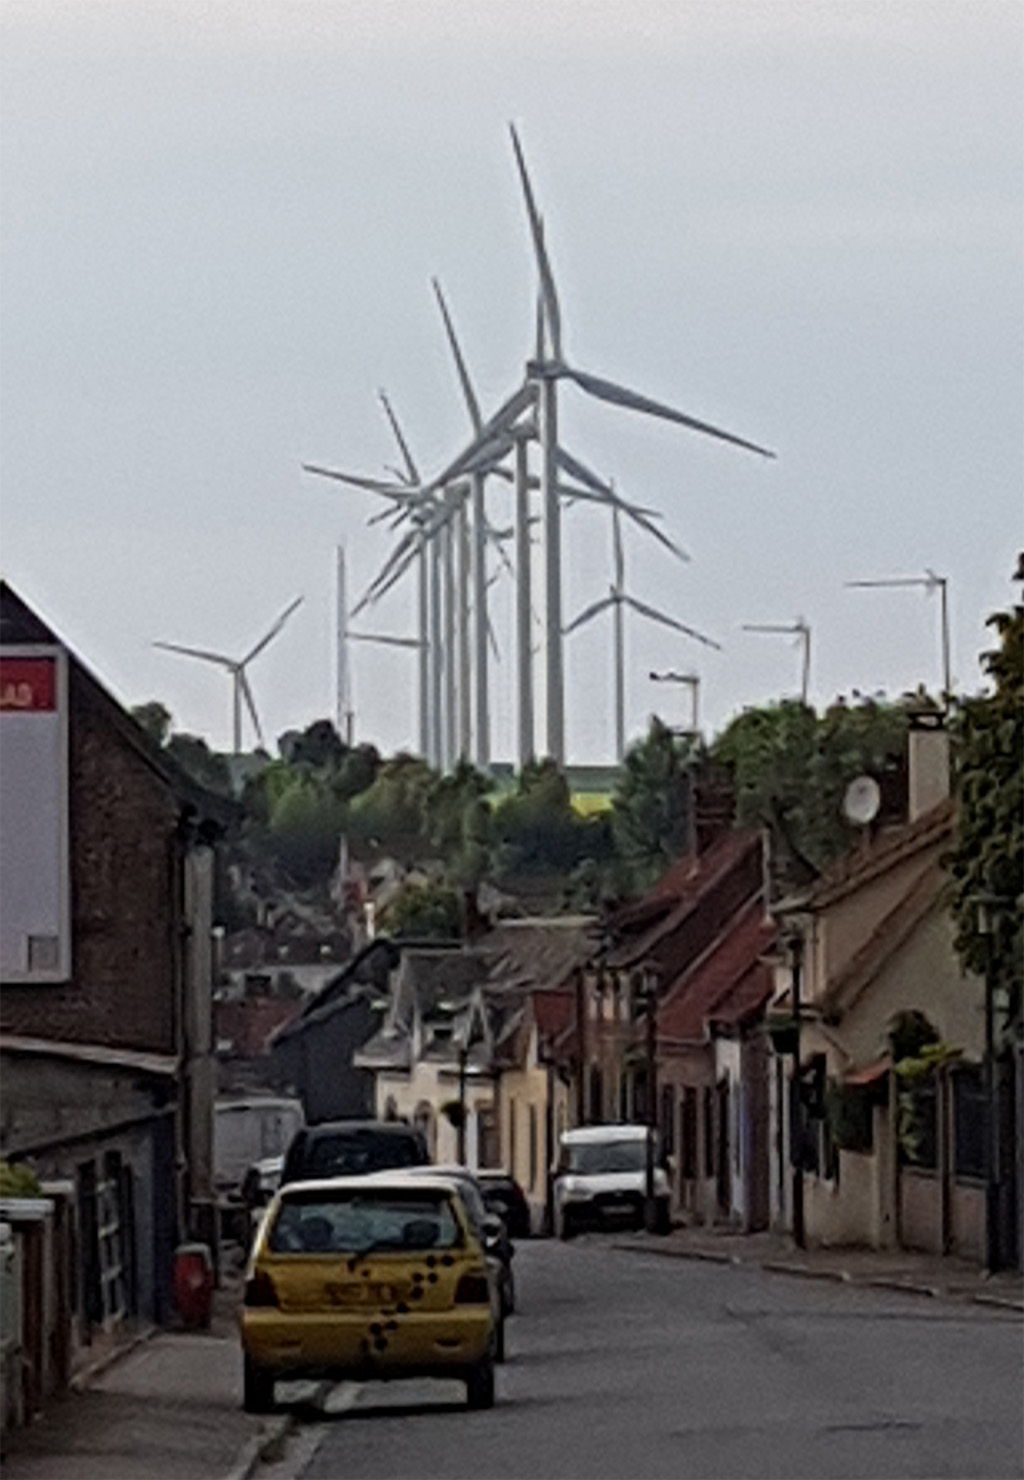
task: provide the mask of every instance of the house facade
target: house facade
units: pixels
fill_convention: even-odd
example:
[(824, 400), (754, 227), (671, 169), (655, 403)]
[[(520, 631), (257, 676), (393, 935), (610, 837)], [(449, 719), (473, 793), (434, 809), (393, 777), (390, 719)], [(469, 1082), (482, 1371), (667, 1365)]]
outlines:
[(162, 1321), (170, 1314), (174, 1249), (185, 1238), (217, 1243), (213, 1195), (212, 1107), (215, 1088), (212, 1000), (214, 849), (233, 809), (199, 788), (157, 748), (72, 652), (7, 584), (0, 586), (0, 659), (3, 695), (0, 776), (0, 880), (4, 915), (0, 1007), (0, 1151), (7, 1160), (29, 1164), (49, 1191), (63, 1228), (57, 1284), (67, 1294), (66, 1366), (131, 1320)]
[[(954, 925), (948, 910), (949, 883), (942, 861), (952, 842), (955, 808), (949, 796), (947, 735), (935, 716), (916, 717), (908, 738), (908, 794), (905, 820), (871, 831), (811, 888), (776, 909), (785, 947), (778, 970), (774, 1014), (787, 1024), (792, 1021), (795, 982), (800, 1024), (798, 1041), (779, 1042), (772, 1079), (774, 1118), (773, 1220), (793, 1227), (793, 1160), (801, 1173), (805, 1235), (809, 1241), (909, 1247), (985, 1259), (985, 1199), (980, 1065), (984, 1051), (984, 983), (963, 969), (954, 946)], [(909, 1023), (923, 1045), (937, 1044), (936, 1069), (915, 1080), (896, 1065), (918, 1051), (896, 1046)]]

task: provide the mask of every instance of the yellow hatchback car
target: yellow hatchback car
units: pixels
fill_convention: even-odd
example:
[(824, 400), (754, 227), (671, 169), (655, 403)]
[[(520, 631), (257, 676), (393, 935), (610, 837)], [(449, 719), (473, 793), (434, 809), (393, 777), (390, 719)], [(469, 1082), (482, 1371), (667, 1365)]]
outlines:
[(244, 1363), (244, 1407), (252, 1413), (271, 1410), (276, 1380), (315, 1378), (368, 1380), (413, 1377), (455, 1377), (465, 1382), (469, 1407), (490, 1408), (494, 1401), (495, 1326), (490, 1275), (485, 1256), (455, 1186), (405, 1171), (391, 1183), (384, 1175), (289, 1183), (274, 1196), (261, 1223), (248, 1267), (240, 1318)]

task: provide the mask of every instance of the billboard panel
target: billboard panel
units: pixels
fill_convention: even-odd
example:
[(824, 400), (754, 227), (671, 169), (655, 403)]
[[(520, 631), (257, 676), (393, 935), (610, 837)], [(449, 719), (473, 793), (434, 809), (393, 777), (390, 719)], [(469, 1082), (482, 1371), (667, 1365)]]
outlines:
[(42, 983), (68, 980), (71, 970), (69, 840), (68, 833), (68, 755), (67, 654), (55, 645), (0, 648), (0, 981)]

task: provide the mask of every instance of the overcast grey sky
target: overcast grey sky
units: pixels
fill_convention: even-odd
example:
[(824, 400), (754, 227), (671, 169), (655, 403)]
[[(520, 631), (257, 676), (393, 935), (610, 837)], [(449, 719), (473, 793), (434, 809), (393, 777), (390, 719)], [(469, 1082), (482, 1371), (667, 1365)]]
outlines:
[[(672, 724), (689, 713), (685, 692), (649, 682), (650, 669), (698, 669), (706, 725), (799, 690), (800, 657), (788, 638), (743, 634), (739, 624), (809, 621), (813, 636), (811, 699), (940, 683), (938, 604), (917, 590), (850, 591), (845, 580), (936, 571), (950, 578), (954, 677), (977, 689), (986, 614), (1013, 599), (1009, 577), (1022, 536), (1024, 71), (1019, 0), (712, 0), (368, 0), (1, 0), (0, 485), (4, 573), (128, 704), (159, 696), (181, 727), (230, 744), (230, 682), (219, 670), (152, 650), (156, 638), (241, 654), (296, 594), (306, 602), (250, 674), (268, 736), (333, 712), (333, 548), (346, 543), (354, 595), (373, 574), (395, 537), (365, 523), (376, 505), (300, 473), (303, 459), (377, 473), (395, 454), (375, 393), (388, 388), (422, 466), (433, 471), (463, 442), (468, 425), (429, 289), (432, 273), (442, 279), (486, 413), (518, 384), (533, 335), (534, 267), (506, 124), (518, 124), (542, 207), (572, 362), (777, 449), (776, 463), (564, 391), (565, 440), (628, 497), (663, 511), (665, 530), (693, 553), (687, 567), (633, 530), (626, 535), (626, 582), (638, 595), (724, 644), (715, 654), (638, 618), (627, 623), (630, 736), (657, 710)], [(613, 751), (611, 622), (606, 618), (567, 639), (567, 734), (570, 759), (606, 761)], [(414, 655), (362, 646), (353, 653), (356, 735), (391, 751), (416, 741)], [(610, 525), (602, 510), (580, 505), (566, 512), (565, 618), (605, 593), (611, 576)], [(493, 670), (494, 755), (515, 753), (510, 585), (503, 577), (493, 590), (502, 663)], [(412, 582), (379, 605), (368, 626), (412, 633)]]

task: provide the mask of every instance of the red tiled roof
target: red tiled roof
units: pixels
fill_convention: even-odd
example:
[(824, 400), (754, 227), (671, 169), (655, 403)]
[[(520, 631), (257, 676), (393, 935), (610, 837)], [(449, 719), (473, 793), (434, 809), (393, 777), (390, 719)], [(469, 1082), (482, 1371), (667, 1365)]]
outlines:
[(613, 916), (609, 923), (610, 932), (621, 937), (619, 944), (609, 953), (608, 964), (628, 966), (654, 951), (659, 940), (675, 928), (700, 905), (700, 901), (753, 851), (762, 847), (760, 832), (736, 829), (720, 835), (701, 856), (682, 859), (664, 876), (651, 895)]
[(947, 798), (910, 823), (884, 830), (866, 847), (852, 849), (831, 866), (809, 891), (801, 902), (804, 907), (819, 910), (924, 849), (942, 842), (951, 833), (955, 812), (954, 802)]
[(770, 971), (760, 958), (771, 948), (777, 937), (777, 926), (765, 917), (762, 901), (756, 900), (745, 906), (702, 958), (671, 985), (658, 1013), (658, 1036), (678, 1040), (703, 1040), (708, 1019), (734, 1024), (758, 1010), (771, 995)]

